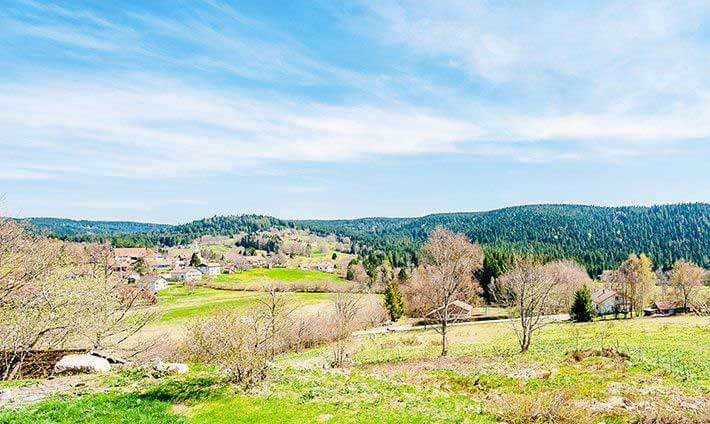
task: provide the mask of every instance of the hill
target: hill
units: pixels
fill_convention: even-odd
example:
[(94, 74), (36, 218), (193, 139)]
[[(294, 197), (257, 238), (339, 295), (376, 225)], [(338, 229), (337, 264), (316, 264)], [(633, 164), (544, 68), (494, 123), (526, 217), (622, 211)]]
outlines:
[(358, 253), (378, 255), (379, 260), (386, 258), (397, 267), (416, 261), (416, 252), (431, 230), (438, 225), (463, 233), (489, 250), (498, 250), (503, 252), (530, 251), (554, 258), (575, 258), (584, 264), (593, 276), (602, 270), (615, 267), (631, 252), (644, 252), (652, 257), (656, 266), (668, 266), (677, 258), (689, 259), (710, 269), (710, 203), (695, 203), (642, 207), (602, 207), (578, 205), (538, 205), (518, 206), (483, 212), (433, 214), (414, 218), (366, 218), (350, 220), (286, 220), (260, 215), (215, 216), (176, 226), (162, 226), (157, 224), (115, 223), (38, 218), (29, 219), (37, 228), (49, 230), (59, 237), (80, 240), (110, 237), (114, 244), (121, 246), (168, 245), (184, 244), (201, 235), (230, 235), (242, 232), (251, 233), (278, 228), (294, 227), (309, 230), (319, 234), (334, 234), (352, 239)]
[(302, 226), (318, 232), (339, 234), (370, 248), (393, 252), (391, 261), (397, 262), (401, 260), (398, 255), (409, 259), (434, 227), (441, 225), (454, 231), (464, 233), (475, 242), (505, 250), (532, 250), (555, 258), (566, 257), (579, 259), (594, 274), (617, 265), (631, 252), (644, 252), (650, 255), (657, 266), (666, 266), (679, 257), (689, 259), (710, 268), (710, 204), (696, 203), (643, 207), (603, 207), (572, 205), (539, 205), (519, 206), (484, 212), (435, 214), (417, 218), (369, 218), (352, 220), (310, 221), (298, 222)]
[(142, 233), (157, 231), (164, 231), (170, 228), (170, 225), (163, 224), (145, 223), (126, 221), (106, 221), (74, 220), (62, 218), (35, 217), (17, 220), (29, 225), (35, 230), (53, 235), (57, 237), (83, 236), (98, 235), (112, 235)]

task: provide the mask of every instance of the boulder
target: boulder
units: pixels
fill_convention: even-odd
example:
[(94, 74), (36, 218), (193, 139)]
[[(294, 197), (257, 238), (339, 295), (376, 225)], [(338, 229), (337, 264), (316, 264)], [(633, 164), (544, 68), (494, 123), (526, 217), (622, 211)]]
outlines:
[(65, 373), (85, 373), (106, 372), (111, 369), (111, 365), (106, 359), (88, 354), (71, 354), (63, 357), (54, 367), (54, 372), (58, 374)]
[(189, 368), (186, 364), (178, 363), (168, 363), (160, 361), (154, 365), (154, 369), (159, 372), (162, 372), (171, 374), (175, 373), (176, 374), (183, 374), (188, 372)]
[(142, 366), (139, 368), (153, 377), (158, 378), (166, 375), (175, 374), (183, 374), (188, 373), (189, 369), (187, 365), (180, 363), (172, 363), (164, 362), (160, 359), (156, 359), (151, 362)]

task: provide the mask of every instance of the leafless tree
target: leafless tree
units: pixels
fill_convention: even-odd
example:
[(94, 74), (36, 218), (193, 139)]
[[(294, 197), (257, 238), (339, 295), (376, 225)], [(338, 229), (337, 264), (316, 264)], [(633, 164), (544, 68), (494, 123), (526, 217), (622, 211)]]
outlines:
[(564, 312), (569, 310), (573, 302), (576, 291), (585, 285), (590, 288), (592, 281), (583, 266), (572, 260), (559, 260), (544, 264), (544, 270), (553, 281), (555, 285), (555, 289), (551, 297), (548, 311), (556, 313)]
[(63, 243), (27, 233), (13, 222), (0, 220), (0, 284), (2, 296), (0, 300), (0, 378), (7, 379), (17, 377), (28, 354), (34, 350), (60, 348), (69, 342), (73, 346), (86, 345), (98, 347), (116, 346), (145, 325), (139, 314), (132, 312), (138, 304), (138, 296), (127, 296), (125, 291), (120, 291), (117, 277), (107, 277), (105, 272), (93, 272), (92, 263), (95, 259), (86, 254), (86, 250), (75, 245)]
[(448, 353), (448, 341), (447, 337), (449, 324), (456, 319), (452, 306), (455, 301), (467, 301), (471, 304), (471, 299), (477, 296), (478, 282), (473, 278), (474, 273), (482, 267), (483, 259), (483, 252), (480, 246), (472, 243), (462, 234), (454, 233), (441, 227), (436, 227), (429, 236), (421, 251), (419, 265), (408, 289), (408, 297), (419, 303), (439, 325), (435, 327), (442, 337), (442, 348), (441, 355), (445, 357)]
[(637, 316), (643, 309), (651, 293), (655, 279), (655, 275), (652, 270), (651, 261), (645, 254), (641, 253), (640, 255), (631, 254), (627, 260), (622, 263), (614, 275), (614, 281), (615, 289), (624, 296), (628, 303), (628, 311), (631, 318)]
[(495, 292), (501, 302), (509, 305), (514, 317), (517, 317), (517, 323), (514, 327), (522, 352), (528, 351), (534, 333), (548, 322), (543, 318), (555, 305), (554, 297), (557, 286), (556, 281), (544, 266), (530, 259), (518, 259), (513, 270), (499, 277), (496, 281), (497, 286)]
[(275, 356), (282, 348), (281, 344), (286, 340), (285, 334), (290, 316), (295, 309), (288, 301), (287, 294), (278, 290), (276, 286), (270, 285), (265, 288), (266, 297), (259, 300), (260, 309), (259, 312), (265, 322), (268, 359), (273, 360)]
[(674, 297), (682, 302), (684, 308), (689, 308), (694, 301), (701, 289), (706, 278), (707, 272), (704, 268), (698, 266), (691, 262), (683, 260), (677, 260), (674, 264), (672, 269), (668, 274), (669, 279), (673, 292)]
[(337, 293), (332, 296), (333, 313), (329, 326), (333, 342), (332, 346), (333, 354), (333, 367), (343, 367), (347, 361), (347, 350), (351, 335), (355, 329), (357, 324), (356, 318), (360, 309), (360, 297), (356, 295), (343, 293)]

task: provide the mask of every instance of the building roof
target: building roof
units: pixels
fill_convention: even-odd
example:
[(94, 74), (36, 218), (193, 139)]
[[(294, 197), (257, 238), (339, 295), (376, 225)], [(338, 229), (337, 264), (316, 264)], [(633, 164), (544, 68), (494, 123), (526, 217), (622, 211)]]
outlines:
[(141, 257), (145, 257), (148, 252), (146, 248), (115, 248), (114, 251), (115, 256), (120, 256), (137, 257), (135, 258)]
[[(471, 312), (473, 309), (473, 307), (467, 303), (459, 300), (457, 300), (448, 304), (447, 307), (455, 306), (464, 310), (467, 312)], [(426, 316), (429, 316), (435, 313), (444, 309), (444, 307), (443, 306), (433, 310), (426, 314)]]
[(595, 292), (591, 294), (592, 302), (596, 304), (600, 304), (603, 303), (610, 298), (615, 296), (619, 294), (619, 293), (613, 290), (607, 289), (602, 289)]
[(677, 303), (672, 301), (656, 301), (655, 303), (654, 301), (654, 306), (659, 310), (667, 310), (674, 309), (678, 307)]
[(167, 260), (163, 259), (155, 258), (157, 259), (152, 259), (147, 261), (147, 265), (153, 267), (162, 265), (166, 266), (170, 266), (171, 262)]
[(171, 271), (172, 273), (187, 272), (199, 272), (198, 270), (192, 267), (183, 267), (185, 268), (181, 268), (175, 269)]
[(160, 275), (156, 274), (149, 274), (142, 277), (141, 282), (144, 283), (148, 284), (153, 283), (161, 279), (163, 279)]

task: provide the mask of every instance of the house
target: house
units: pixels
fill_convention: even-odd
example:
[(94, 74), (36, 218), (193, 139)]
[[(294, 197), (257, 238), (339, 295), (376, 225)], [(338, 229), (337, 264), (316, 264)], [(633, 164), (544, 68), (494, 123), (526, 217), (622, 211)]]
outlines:
[(136, 283), (141, 280), (141, 278), (140, 274), (136, 272), (131, 272), (127, 277), (128, 284), (129, 283)]
[(445, 308), (448, 313), (449, 320), (463, 320), (471, 318), (473, 307), (469, 304), (462, 301), (457, 300), (450, 303), (445, 307), (443, 306), (435, 309), (426, 314), (425, 318), (435, 319), (439, 318), (443, 315)]
[(336, 270), (335, 269), (333, 264), (318, 264), (315, 268), (319, 271), (325, 272), (332, 273)]
[(179, 268), (171, 271), (170, 275), (172, 280), (177, 281), (187, 281), (189, 282), (194, 281), (198, 281), (201, 279), (202, 273), (196, 269), (191, 267), (186, 267), (182, 268)]
[(140, 279), (137, 285), (139, 289), (143, 290), (148, 291), (154, 294), (159, 291), (167, 288), (168, 284), (166, 280), (157, 274), (149, 274)]
[(131, 263), (125, 260), (117, 261), (116, 262), (115, 260), (110, 263), (109, 267), (114, 271), (119, 272), (124, 272), (128, 271), (131, 267)]
[(199, 264), (198, 268), (202, 274), (209, 275), (219, 275), (221, 272), (221, 265), (218, 263), (204, 263), (200, 265)]
[(162, 258), (155, 258), (147, 261), (147, 265), (153, 270), (158, 271), (169, 271), (171, 268), (171, 262), (166, 259)]
[(624, 313), (628, 311), (628, 301), (625, 296), (613, 290), (607, 289), (603, 289), (593, 292), (591, 296), (596, 316), (597, 315), (602, 315), (620, 313)]
[(148, 254), (148, 250), (145, 248), (115, 248), (114, 251), (114, 257), (117, 262), (124, 261), (135, 261), (141, 258), (145, 258)]
[(660, 315), (667, 316), (674, 315), (678, 313), (684, 313), (688, 312), (688, 308), (684, 307), (677, 302), (671, 301), (656, 301), (651, 308), (644, 309), (644, 315)]

